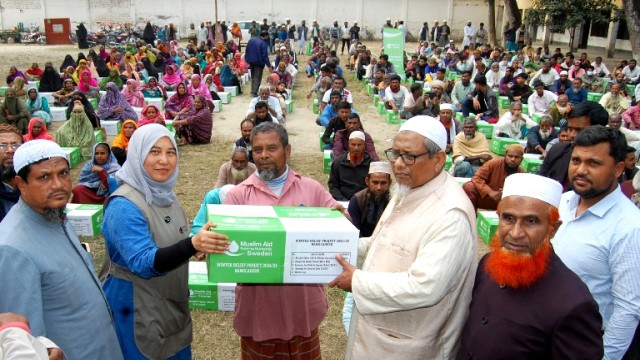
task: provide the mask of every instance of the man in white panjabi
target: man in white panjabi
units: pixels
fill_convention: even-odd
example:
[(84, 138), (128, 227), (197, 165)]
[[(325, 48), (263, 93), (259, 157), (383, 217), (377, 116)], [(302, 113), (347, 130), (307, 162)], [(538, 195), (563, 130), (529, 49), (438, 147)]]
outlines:
[(476, 218), (472, 205), (453, 177), (443, 171), (445, 159), (446, 135), (444, 126), (434, 118), (427, 116), (416, 116), (402, 125), (390, 148), (384, 152), (391, 162), (396, 180), (392, 198), (371, 237), (360, 239), (358, 254), (365, 257), (360, 270), (349, 264), (338, 254), (337, 258), (343, 267), (343, 272), (328, 285), (352, 292), (355, 303), (349, 331), (346, 359), (378, 359), (392, 356), (398, 359), (449, 359), (454, 357), (458, 349), (461, 330), (467, 316), (476, 268)]

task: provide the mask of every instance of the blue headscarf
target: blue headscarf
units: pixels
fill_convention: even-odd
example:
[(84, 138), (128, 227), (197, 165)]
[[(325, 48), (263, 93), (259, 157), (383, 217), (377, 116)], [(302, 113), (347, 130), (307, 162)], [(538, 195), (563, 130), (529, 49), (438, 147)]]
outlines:
[[(108, 175), (114, 175), (120, 168), (120, 167), (108, 144), (103, 142), (104, 143), (98, 143), (93, 146), (91, 160), (84, 165), (81, 171), (77, 184), (85, 186), (92, 189), (98, 189), (96, 193), (100, 196), (109, 194), (109, 189), (103, 186), (97, 173), (92, 172), (91, 170), (93, 166), (101, 166), (105, 171), (106, 169)], [(107, 162), (104, 164), (97, 164), (95, 161), (95, 156), (96, 148), (101, 145), (105, 146), (109, 155)]]

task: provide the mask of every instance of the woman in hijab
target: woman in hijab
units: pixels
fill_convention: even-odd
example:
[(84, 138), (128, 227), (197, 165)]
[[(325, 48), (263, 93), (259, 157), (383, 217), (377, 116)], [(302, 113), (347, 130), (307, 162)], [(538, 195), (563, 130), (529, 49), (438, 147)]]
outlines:
[(9, 74), (6, 78), (6, 82), (8, 86), (12, 86), (16, 78), (21, 78), (26, 81), (26, 76), (14, 66), (13, 65), (10, 69)]
[(84, 93), (77, 91), (73, 93), (73, 94), (71, 103), (67, 106), (66, 113), (66, 117), (68, 121), (71, 116), (76, 101), (79, 101), (83, 108), (85, 114), (90, 121), (94, 129), (100, 128), (100, 121), (92, 105), (87, 98)]
[(145, 103), (144, 97), (143, 93), (139, 90), (137, 81), (132, 79), (127, 80), (126, 85), (121, 92), (127, 102), (133, 107), (143, 107)]
[(68, 66), (62, 76), (61, 75), (63, 82), (67, 80), (71, 80), (73, 83), (75, 87), (77, 84), (73, 76), (75, 72), (75, 68), (71, 66)]
[(91, 76), (95, 79), (96, 79), (100, 77), (98, 73), (97, 69), (94, 62), (95, 57), (90, 53), (89, 53), (87, 57), (87, 66), (91, 73)]
[(97, 114), (100, 119), (115, 119), (120, 120), (133, 119), (137, 121), (138, 117), (136, 113), (131, 106), (120, 92), (114, 83), (108, 83), (106, 87), (106, 94), (99, 103)]
[(141, 126), (153, 123), (162, 124), (160, 125), (166, 126), (165, 120), (159, 108), (152, 104), (149, 104), (144, 107), (141, 112), (141, 115), (138, 121), (138, 126)]
[(238, 65), (238, 62), (236, 58), (234, 57), (230, 59), (229, 60), (228, 64), (232, 72), (240, 78), (241, 77), (244, 75), (245, 71), (243, 68)]
[(99, 86), (101, 90), (106, 91), (107, 85), (109, 83), (114, 83), (119, 90), (122, 90), (123, 86), (123, 81), (118, 70), (114, 68), (113, 68), (109, 70), (109, 72), (108, 76), (102, 79)]
[(111, 149), (119, 164), (122, 166), (126, 160), (127, 156), (127, 152), (129, 141), (131, 137), (138, 127), (136, 121), (129, 119), (123, 122), (120, 133), (116, 135), (111, 145)]
[(125, 71), (121, 73), (121, 77), (124, 79), (128, 80), (132, 79), (138, 82), (139, 84), (140, 80), (140, 76), (136, 70), (135, 71), (136, 64), (132, 65), (130, 63), (126, 63), (125, 66)]
[(63, 125), (59, 128), (55, 134), (55, 142), (59, 144), (62, 147), (76, 147), (80, 148), (83, 158), (92, 158), (92, 149), (95, 142), (94, 129), (89, 119), (85, 113), (84, 109), (80, 101), (74, 101), (73, 105), (73, 109), (69, 120), (63, 123)]
[(156, 37), (153, 27), (150, 22), (147, 22), (143, 32), (143, 40), (148, 44), (153, 45), (155, 41)]
[(223, 86), (236, 86), (238, 90), (238, 94), (242, 94), (241, 87), (239, 80), (237, 76), (226, 63), (225, 65), (223, 65), (219, 75), (220, 77), (221, 82)]
[(186, 78), (190, 78), (193, 74), (193, 69), (190, 61), (187, 61), (183, 63), (183, 64), (180, 68), (180, 69), (182, 72), (186, 77)]
[(171, 65), (166, 68), (166, 72), (162, 78), (161, 83), (167, 91), (171, 91), (176, 89), (177, 85), (181, 83), (183, 79), (180, 73), (178, 73), (178, 69), (176, 65)]
[(12, 125), (19, 129), (23, 136), (28, 131), (29, 111), (26, 107), (25, 103), (17, 98), (15, 90), (12, 87), (6, 90), (4, 102), (0, 106), (0, 125), (1, 123)]
[(207, 144), (211, 141), (212, 119), (212, 115), (211, 110), (207, 107), (205, 98), (201, 95), (196, 95), (194, 98), (192, 108), (187, 112), (177, 116), (173, 122), (173, 125), (179, 138), (180, 145), (193, 144)]
[(208, 87), (210, 95), (212, 100), (221, 100), (217, 92), (218, 92), (218, 87), (219, 85), (214, 83), (214, 79), (213, 75), (209, 74), (206, 74), (204, 78), (204, 82), (207, 87)]
[(203, 95), (207, 100), (211, 100), (211, 95), (208, 88), (204, 82), (202, 82), (200, 75), (195, 74), (191, 76), (191, 82), (188, 89), (189, 95), (194, 96), (199, 95)]
[[(154, 72), (157, 74), (156, 78), (158, 78), (160, 74), (160, 73), (164, 73), (167, 66), (166, 62), (165, 64), (165, 59), (163, 54), (162, 56), (158, 56), (158, 57), (154, 63), (153, 61), (152, 67), (153, 71), (149, 73), (151, 74)], [(147, 70), (149, 71), (148, 67)], [(144, 60), (143, 63), (145, 63)], [(146, 64), (145, 67), (146, 69)]]
[(52, 120), (52, 114), (51, 116), (48, 100), (44, 97), (40, 95), (35, 87), (31, 87), (28, 91), (28, 96), (26, 102), (26, 106), (30, 113), (32, 117), (37, 117), (45, 121), (46, 124), (50, 124)]
[(100, 57), (102, 56), (95, 56), (94, 59), (93, 63), (96, 69), (97, 73), (99, 77), (105, 77), (109, 75), (109, 69), (107, 66), (106, 62)]
[(151, 98), (163, 98), (165, 101), (167, 98), (167, 94), (163, 86), (158, 83), (155, 77), (151, 76), (146, 84), (141, 87), (142, 94), (143, 92), (144, 97)]
[(165, 119), (173, 119), (177, 116), (186, 112), (190, 110), (192, 103), (192, 97), (188, 93), (186, 84), (180, 82), (176, 88), (176, 93), (169, 98), (165, 105)]
[(78, 83), (79, 85), (80, 77), (80, 76), (84, 70), (89, 70), (89, 68), (86, 59), (83, 59), (78, 62), (78, 65), (73, 74), (73, 78), (77, 85)]
[(127, 64), (131, 65), (133, 69), (135, 66), (137, 61), (136, 60), (134, 55), (128, 52), (126, 52), (123, 58), (123, 64), (120, 64), (124, 67)]
[(27, 90), (26, 81), (24, 78), (20, 77), (16, 77), (16, 78), (11, 86), (15, 91), (16, 97), (21, 100), (25, 100), (26, 98)]
[(80, 80), (77, 87), (77, 91), (84, 93), (87, 97), (91, 98), (95, 98), (100, 100), (100, 95), (99, 91), (100, 91), (98, 82), (93, 78), (89, 70), (84, 70), (80, 76)]
[(109, 53), (106, 50), (105, 46), (103, 45), (100, 46), (99, 54), (100, 58), (105, 62), (108, 62), (110, 57)]
[(42, 79), (40, 80), (39, 89), (40, 92), (56, 92), (62, 89), (62, 80), (58, 72), (56, 72), (51, 63), (46, 63)]
[(102, 205), (109, 195), (117, 190), (118, 184), (114, 177), (116, 171), (121, 168), (107, 143), (98, 143), (93, 146), (93, 150), (91, 160), (86, 163), (81, 170), (77, 183), (72, 190), (73, 197), (72, 199), (73, 203), (82, 204), (97, 204)]
[(136, 71), (139, 75), (141, 79), (141, 83), (142, 82), (146, 83), (148, 81), (149, 75), (142, 62), (143, 61), (139, 61), (136, 65)]
[(62, 73), (70, 66), (74, 67), (74, 69), (77, 65), (76, 63), (70, 54), (67, 54), (64, 59), (61, 66), (60, 67), (60, 72)]
[(23, 137), (23, 141), (25, 142), (33, 140), (47, 140), (54, 141), (53, 137), (47, 132), (47, 127), (44, 121), (37, 117), (35, 117), (30, 120), (28, 127), (28, 132)]
[(161, 125), (151, 124), (136, 130), (130, 140), (127, 160), (115, 176), (121, 187), (106, 200), (103, 229), (108, 256), (109, 271), (103, 286), (105, 296), (112, 310), (116, 332), (125, 359), (191, 359), (192, 324), (188, 304), (188, 260), (197, 253), (221, 253), (229, 249), (226, 236), (207, 231), (213, 224), (208, 222), (194, 237), (189, 237), (189, 222), (173, 189), (178, 181), (178, 155), (176, 143), (169, 131)]

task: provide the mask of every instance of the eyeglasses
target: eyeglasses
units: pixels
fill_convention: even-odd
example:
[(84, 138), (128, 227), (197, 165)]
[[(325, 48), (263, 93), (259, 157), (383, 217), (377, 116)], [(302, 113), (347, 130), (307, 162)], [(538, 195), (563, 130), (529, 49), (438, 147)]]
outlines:
[(14, 151), (18, 149), (22, 144), (14, 143), (10, 144), (4, 143), (0, 143), (0, 151), (5, 151), (9, 149), (10, 148)]
[(384, 152), (386, 156), (389, 161), (394, 162), (400, 157), (402, 158), (403, 162), (407, 165), (411, 165), (415, 164), (417, 158), (424, 155), (428, 154), (430, 152), (426, 152), (421, 154), (415, 155), (407, 153), (401, 153), (394, 150), (390, 148), (384, 151)]

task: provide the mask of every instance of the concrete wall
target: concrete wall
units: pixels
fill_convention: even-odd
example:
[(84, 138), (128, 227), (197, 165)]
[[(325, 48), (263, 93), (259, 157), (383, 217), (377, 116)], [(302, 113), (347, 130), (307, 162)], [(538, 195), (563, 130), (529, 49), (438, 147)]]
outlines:
[[(487, 9), (483, 0), (304, 0), (218, 0), (218, 18), (230, 20), (260, 20), (265, 17), (271, 21), (283, 22), (287, 17), (297, 24), (303, 19), (309, 21), (317, 19), (321, 25), (330, 25), (335, 18), (341, 23), (347, 21), (350, 25), (355, 21), (379, 37), (380, 28), (387, 18), (404, 20), (410, 32), (417, 36), (424, 20), (431, 26), (435, 20), (448, 20), (454, 38), (461, 38), (462, 29), (468, 19), (476, 25), (487, 20)], [(132, 22), (141, 27), (149, 20), (155, 24), (176, 24), (183, 35), (191, 22), (198, 24), (204, 20), (213, 20), (215, 16), (215, 0), (39, 0), (0, 0), (0, 29), (10, 29), (22, 22), (26, 27), (40, 26), (42, 30), (44, 18), (71, 18), (72, 28), (83, 21), (91, 31), (98, 29), (97, 22)]]
[[(551, 39), (552, 43), (550, 45), (551, 50), (556, 47), (566, 48), (568, 45), (570, 37), (568, 31), (566, 31), (562, 34), (558, 33), (551, 33)], [(588, 45), (591, 47), (599, 47), (606, 48), (608, 44), (608, 39), (604, 37), (598, 37), (590, 36), (588, 40)], [(614, 47), (618, 50), (622, 50), (631, 51), (631, 45), (630, 40), (625, 40), (617, 39)], [(539, 27), (537, 33), (538, 34), (537, 38), (538, 42), (543, 40), (544, 29), (541, 27)]]

